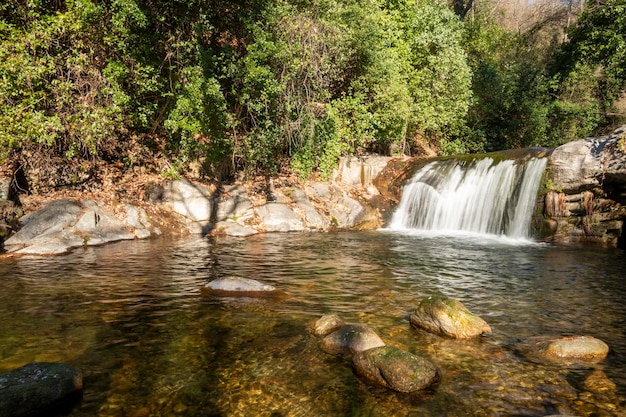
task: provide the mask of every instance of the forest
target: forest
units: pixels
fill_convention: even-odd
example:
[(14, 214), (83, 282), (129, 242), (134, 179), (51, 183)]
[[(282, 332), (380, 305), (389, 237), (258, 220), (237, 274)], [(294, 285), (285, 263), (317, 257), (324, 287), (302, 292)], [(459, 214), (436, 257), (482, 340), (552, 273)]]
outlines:
[(605, 132), (626, 121), (626, 0), (537, 0), (530, 2), (505, 0), (220, 0), (17, 0), (0, 4), (0, 165), (33, 167), (44, 164), (70, 164), (87, 167), (96, 163), (111, 163), (130, 168), (160, 160), (159, 169), (164, 176), (180, 176), (192, 162), (202, 161), (204, 176), (222, 180), (238, 175), (273, 175), (287, 170), (304, 179), (314, 175), (327, 179), (340, 156), (368, 153), (419, 155), (427, 151), (445, 155), (534, 146), (553, 147), (569, 141)]

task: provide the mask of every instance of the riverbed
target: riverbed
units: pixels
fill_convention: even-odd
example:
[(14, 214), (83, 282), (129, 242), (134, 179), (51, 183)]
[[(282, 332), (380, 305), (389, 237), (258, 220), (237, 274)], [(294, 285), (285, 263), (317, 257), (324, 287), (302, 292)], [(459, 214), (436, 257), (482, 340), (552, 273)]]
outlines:
[[(67, 415), (74, 416), (539, 416), (554, 414), (625, 416), (626, 384), (626, 257), (622, 249), (569, 245), (553, 245), (480, 236), (436, 236), (384, 231), (258, 235), (246, 238), (223, 237), (139, 240), (82, 248), (63, 256), (7, 258), (0, 260), (0, 373), (34, 361), (62, 361), (80, 368), (85, 376), (84, 398)], [(325, 354), (307, 326), (325, 313), (338, 313), (345, 321), (371, 325), (385, 342), (429, 359), (439, 368), (441, 380), (434, 388), (418, 394), (401, 394), (368, 386), (354, 376), (349, 357)], [(469, 341), (449, 340), (410, 328), (408, 317), (424, 296), (440, 293), (459, 300), (490, 324), (494, 334)], [(607, 358), (596, 365), (534, 363), (516, 349), (525, 338), (543, 335), (590, 335), (606, 341), (611, 350)], [(289, 294), (287, 299), (212, 298), (202, 294), (202, 286), (213, 278), (236, 275), (268, 283)]]

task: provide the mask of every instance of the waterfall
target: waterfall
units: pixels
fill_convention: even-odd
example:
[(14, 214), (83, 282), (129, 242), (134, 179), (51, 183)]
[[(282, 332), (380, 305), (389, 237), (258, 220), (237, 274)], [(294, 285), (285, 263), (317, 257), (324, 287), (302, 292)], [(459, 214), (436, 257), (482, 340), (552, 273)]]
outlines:
[(398, 230), (415, 229), (447, 234), (470, 233), (501, 235), (517, 239), (529, 238), (529, 228), (542, 175), (548, 159), (533, 157), (526, 161), (508, 159), (496, 162), (491, 156), (466, 162), (457, 159), (437, 160), (429, 163), (417, 171), (413, 177), (404, 187), (401, 200), (388, 228)]

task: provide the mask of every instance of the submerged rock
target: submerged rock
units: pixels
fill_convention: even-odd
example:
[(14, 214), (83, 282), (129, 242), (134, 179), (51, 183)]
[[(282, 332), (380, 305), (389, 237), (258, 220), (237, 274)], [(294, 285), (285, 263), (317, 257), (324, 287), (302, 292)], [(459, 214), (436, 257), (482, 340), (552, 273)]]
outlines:
[(590, 336), (555, 337), (545, 336), (532, 337), (519, 344), (518, 348), (523, 355), (532, 360), (545, 361), (561, 363), (570, 363), (574, 362), (593, 363), (603, 360), (607, 355), (609, 351), (608, 345), (603, 341)]
[(459, 301), (443, 296), (431, 296), (422, 300), (415, 312), (410, 317), (410, 322), (412, 326), (419, 328), (438, 334), (458, 339), (466, 339), (475, 337), (484, 334), (491, 334), (491, 327), (481, 318), (473, 314)]
[(327, 335), (322, 341), (321, 347), (326, 352), (332, 354), (353, 354), (376, 347), (384, 346), (385, 344), (375, 331), (367, 325), (359, 324), (345, 324), (337, 330)]
[(338, 330), (346, 324), (337, 314), (326, 314), (319, 319), (313, 323), (311, 327), (314, 334), (320, 336), (325, 336), (329, 334)]
[(427, 388), (438, 380), (438, 372), (436, 367), (429, 361), (393, 346), (382, 346), (363, 351), (354, 355), (353, 363), (356, 373), (370, 384), (406, 393), (413, 392)]
[(39, 415), (80, 397), (83, 387), (83, 376), (79, 370), (62, 363), (32, 363), (4, 374), (0, 374), (0, 416), (8, 416), (15, 417)]
[(272, 286), (252, 279), (237, 277), (225, 277), (218, 278), (206, 284), (203, 288), (204, 294), (222, 297), (266, 297), (270, 298), (275, 297), (284, 297), (286, 294)]

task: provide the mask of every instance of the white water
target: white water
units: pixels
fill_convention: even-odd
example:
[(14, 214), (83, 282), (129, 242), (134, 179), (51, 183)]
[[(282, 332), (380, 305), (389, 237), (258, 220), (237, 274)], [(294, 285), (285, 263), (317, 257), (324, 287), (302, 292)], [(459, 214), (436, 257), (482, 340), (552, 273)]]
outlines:
[(493, 235), (516, 239), (528, 239), (530, 223), (541, 178), (547, 162), (546, 158), (531, 158), (528, 162), (518, 163), (513, 160), (505, 160), (495, 164), (493, 158), (485, 158), (466, 163), (456, 160), (434, 161), (421, 168), (404, 188), (401, 201), (392, 219), (389, 229), (396, 230), (416, 230), (447, 234), (461, 234), (472, 233)]

